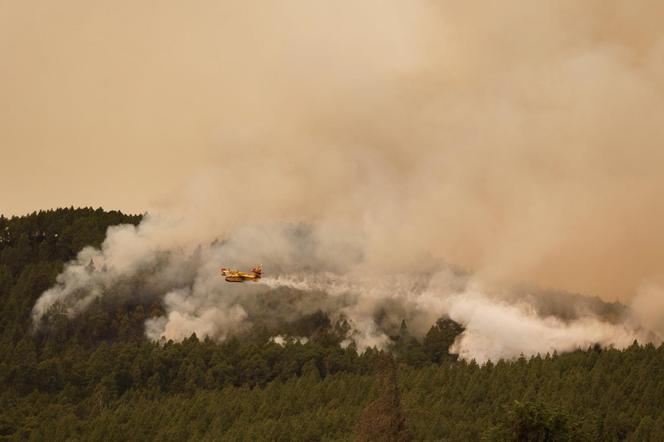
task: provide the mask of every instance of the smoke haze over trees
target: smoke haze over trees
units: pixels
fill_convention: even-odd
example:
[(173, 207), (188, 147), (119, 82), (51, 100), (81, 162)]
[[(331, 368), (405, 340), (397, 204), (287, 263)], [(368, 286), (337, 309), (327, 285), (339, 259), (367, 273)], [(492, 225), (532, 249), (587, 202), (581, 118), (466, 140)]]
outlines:
[[(137, 224), (141, 218), (93, 209), (64, 209), (16, 218), (1, 218), (0, 267), (0, 437), (10, 440), (38, 439), (139, 440), (228, 439), (251, 440), (364, 440), (372, 434), (367, 422), (384, 422), (384, 440), (479, 440), (508, 440), (516, 434), (565, 440), (660, 440), (664, 434), (663, 380), (664, 347), (635, 344), (621, 351), (597, 345), (564, 354), (547, 354), (476, 364), (451, 353), (453, 342), (466, 331), (462, 325), (443, 317), (420, 338), (414, 337), (409, 323), (402, 320), (390, 331), (384, 352), (370, 347), (360, 353), (354, 344), (345, 345), (349, 324), (335, 321), (322, 310), (291, 319), (255, 323), (221, 342), (192, 335), (178, 342), (147, 340), (144, 321), (164, 315), (164, 301), (150, 296), (102, 296), (94, 299), (82, 313), (69, 318), (64, 309), (53, 308), (37, 330), (32, 321), (32, 305), (84, 243), (99, 248), (107, 227), (119, 223)], [(290, 289), (282, 287), (262, 295), (285, 297)], [(621, 310), (603, 303), (605, 316), (619, 315)], [(560, 316), (572, 314), (558, 307)]]
[[(472, 273), (454, 268), (443, 262), (431, 260), (418, 269), (396, 269), (390, 273), (374, 272), (367, 268), (365, 242), (337, 225), (276, 223), (243, 226), (209, 242), (193, 243), (187, 222), (147, 214), (139, 225), (111, 226), (100, 248), (86, 247), (58, 275), (56, 284), (41, 295), (33, 308), (33, 324), (38, 330), (50, 311), (55, 310), (68, 317), (84, 314), (93, 302), (152, 301), (164, 306), (162, 314), (145, 320), (146, 336), (153, 340), (168, 339), (181, 340), (193, 334), (222, 341), (256, 325), (293, 321), (321, 310), (334, 322), (343, 322), (346, 327), (344, 345), (354, 344), (360, 352), (369, 347), (386, 348), (403, 319), (408, 322), (414, 337), (422, 338), (439, 318), (448, 317), (466, 327), (451, 347), (463, 359), (480, 361), (589, 347), (594, 344), (623, 348), (635, 341), (659, 343), (662, 338), (657, 315), (646, 321), (641, 320), (642, 311), (579, 296), (527, 287), (497, 289), (482, 285)], [(222, 284), (218, 268), (230, 263), (248, 269), (257, 262), (262, 263), (266, 272), (257, 284)]]

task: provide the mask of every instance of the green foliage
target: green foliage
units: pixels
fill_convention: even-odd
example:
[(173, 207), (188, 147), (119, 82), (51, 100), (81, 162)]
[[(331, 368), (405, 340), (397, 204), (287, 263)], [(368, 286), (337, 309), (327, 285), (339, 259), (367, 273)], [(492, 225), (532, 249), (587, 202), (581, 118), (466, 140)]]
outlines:
[(397, 381), (397, 371), (394, 363), (391, 358), (386, 357), (385, 367), (378, 375), (378, 380), (375, 385), (377, 397), (365, 407), (354, 430), (354, 442), (394, 442), (407, 441), (411, 439), (410, 435), (406, 426), (406, 420), (401, 408), (400, 396)]
[(462, 326), (448, 318), (440, 318), (428, 332), (424, 338), (423, 347), (424, 351), (431, 360), (436, 363), (447, 360), (456, 360), (456, 355), (449, 354), (449, 349), (458, 335), (464, 331)]
[(220, 343), (193, 335), (182, 342), (149, 342), (144, 336), (144, 320), (164, 313), (159, 301), (126, 301), (114, 304), (101, 297), (81, 316), (70, 319), (55, 307), (51, 312), (45, 327), (35, 334), (29, 317), (36, 298), (52, 284), (64, 265), (85, 245), (100, 246), (108, 225), (140, 222), (140, 217), (89, 209), (69, 208), (8, 219), (0, 216), (0, 440), (262, 440), (285, 441), (341, 440), (523, 440), (664, 441), (664, 347), (634, 345), (622, 351), (595, 347), (566, 354), (478, 364), (459, 360), (448, 349), (464, 328), (447, 318), (439, 320), (421, 341), (410, 334), (405, 321), (387, 354), (372, 348), (360, 354), (353, 346), (340, 346), (349, 324), (332, 324), (323, 311), (284, 325), (280, 333), (311, 337), (305, 344), (293, 340), (282, 346), (268, 340), (273, 331), (262, 327)]
[(497, 426), (486, 432), (485, 439), (493, 441), (518, 442), (567, 442), (584, 441), (589, 439), (581, 429), (578, 423), (575, 423), (569, 414), (559, 409), (548, 407), (542, 403), (534, 402), (525, 402), (515, 401), (508, 413)]
[(31, 309), (39, 295), (53, 284), (56, 276), (62, 269), (64, 263), (74, 258), (79, 250), (86, 246), (100, 247), (109, 226), (120, 224), (138, 224), (142, 216), (129, 216), (116, 211), (106, 212), (101, 209), (84, 208), (80, 209), (66, 208), (62, 209), (35, 212), (27, 216), (7, 218), (0, 216), (0, 331), (0, 343), (4, 345), (16, 342), (29, 332), (31, 326), (30, 317)]

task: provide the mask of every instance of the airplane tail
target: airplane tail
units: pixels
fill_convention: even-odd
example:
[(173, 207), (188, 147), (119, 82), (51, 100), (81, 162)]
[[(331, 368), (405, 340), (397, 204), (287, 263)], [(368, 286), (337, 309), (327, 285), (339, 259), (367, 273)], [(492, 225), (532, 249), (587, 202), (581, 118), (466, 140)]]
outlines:
[(255, 274), (259, 276), (262, 274), (262, 267), (263, 266), (259, 265), (255, 267), (254, 267), (251, 271)]

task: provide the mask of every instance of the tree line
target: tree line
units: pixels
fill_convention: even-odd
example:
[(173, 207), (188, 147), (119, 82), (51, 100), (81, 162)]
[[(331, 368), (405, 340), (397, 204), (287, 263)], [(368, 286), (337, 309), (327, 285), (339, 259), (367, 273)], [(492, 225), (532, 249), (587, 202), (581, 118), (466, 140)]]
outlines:
[(359, 440), (449, 440), (520, 440), (549, 441), (664, 440), (664, 346), (634, 344), (623, 351), (594, 347), (574, 352), (488, 362), (484, 365), (458, 359), (447, 350), (464, 327), (444, 317), (434, 324), (423, 339), (412, 337), (404, 321), (388, 350), (359, 351), (352, 345), (342, 345), (344, 324), (332, 324), (323, 311), (284, 325), (283, 331), (307, 331), (309, 341), (290, 340), (281, 345), (269, 339), (276, 331), (259, 326), (222, 343), (194, 335), (180, 342), (146, 340), (143, 329), (145, 319), (163, 314), (160, 303), (112, 303), (102, 298), (94, 302), (85, 314), (71, 319), (54, 311), (43, 331), (33, 332), (29, 314), (38, 296), (52, 284), (65, 263), (85, 245), (100, 246), (108, 226), (123, 223), (137, 224), (142, 217), (95, 209), (66, 208), (0, 220), (0, 440)]

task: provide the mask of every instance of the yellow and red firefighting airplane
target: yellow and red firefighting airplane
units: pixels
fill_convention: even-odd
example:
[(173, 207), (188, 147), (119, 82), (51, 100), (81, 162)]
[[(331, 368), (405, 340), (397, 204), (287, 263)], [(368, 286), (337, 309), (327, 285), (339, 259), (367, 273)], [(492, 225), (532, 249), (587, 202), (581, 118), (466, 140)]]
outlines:
[(262, 266), (259, 265), (250, 270), (251, 273), (246, 273), (241, 271), (225, 268), (221, 268), (221, 273), (227, 282), (240, 282), (251, 281), (256, 282), (261, 278), (262, 272)]

